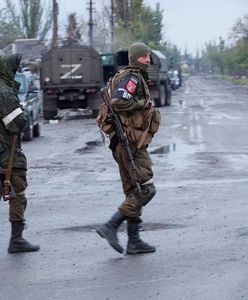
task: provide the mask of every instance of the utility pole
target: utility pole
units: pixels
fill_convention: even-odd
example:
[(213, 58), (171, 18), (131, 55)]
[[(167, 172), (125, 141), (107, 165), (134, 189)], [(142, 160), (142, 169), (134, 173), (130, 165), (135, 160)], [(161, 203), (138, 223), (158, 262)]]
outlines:
[(114, 0), (111, 0), (111, 14), (110, 18), (111, 34), (111, 44), (113, 47), (114, 37)]
[(58, 36), (58, 22), (57, 17), (59, 12), (58, 11), (58, 4), (56, 0), (52, 0), (52, 19), (53, 23), (52, 40), (52, 48), (56, 47), (57, 46)]
[(89, 42), (90, 46), (92, 47), (94, 46), (93, 37), (93, 25), (94, 27), (93, 18), (93, 2), (94, 1), (90, 0), (88, 4), (89, 4), (89, 23), (88, 21), (89, 29), (89, 34), (88, 32)]

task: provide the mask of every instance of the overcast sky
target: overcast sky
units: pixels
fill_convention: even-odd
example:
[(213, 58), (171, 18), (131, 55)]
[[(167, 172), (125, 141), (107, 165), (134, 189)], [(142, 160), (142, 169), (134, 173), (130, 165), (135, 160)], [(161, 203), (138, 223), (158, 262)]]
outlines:
[[(149, 5), (154, 9), (156, 3), (160, 2), (160, 8), (164, 10), (163, 18), (164, 24), (164, 36), (172, 43), (177, 45), (182, 51), (186, 50), (191, 53), (195, 54), (197, 49), (201, 50), (207, 41), (218, 41), (220, 36), (226, 40), (232, 26), (236, 21), (246, 13), (248, 14), (248, 0), (164, 0), (160, 1), (156, 0), (145, 0), (144, 2)], [(61, 16), (66, 12), (77, 12), (78, 17), (80, 15), (80, 11), (85, 10), (84, 17), (87, 21), (88, 19), (87, 3), (90, 1), (74, 0), (58, 0)], [(110, 5), (111, 0), (93, 0), (97, 9), (101, 8), (103, 2)]]
[[(212, 41), (218, 41), (220, 36), (225, 39), (227, 39), (231, 28), (237, 20), (239, 18), (248, 13), (248, 0), (164, 0), (159, 2), (161, 7), (164, 11), (164, 20), (165, 28), (164, 26), (165, 35), (169, 40), (171, 42), (176, 44), (180, 49), (184, 50), (186, 48), (190, 53), (194, 52), (195, 54), (197, 47), (200, 51), (205, 44), (205, 42)], [(153, 0), (144, 0), (153, 8), (155, 8), (155, 4), (159, 1)]]
[[(155, 4), (159, 2), (161, 7), (164, 11), (163, 19), (164, 25), (164, 35), (166, 39), (180, 48), (182, 52), (186, 49), (189, 52), (195, 54), (197, 47), (200, 51), (208, 41), (218, 41), (220, 36), (226, 40), (230, 30), (236, 21), (245, 14), (248, 14), (248, 0), (164, 0), (160, 1), (156, 0), (143, 0), (155, 10)], [(58, 0), (60, 11), (59, 19), (60, 23), (60, 28), (64, 28), (66, 23), (68, 14), (75, 12), (77, 13), (77, 17), (83, 16), (86, 22), (89, 18), (87, 9), (89, 0)], [(93, 0), (94, 5), (97, 10), (100, 11), (104, 3), (110, 5), (111, 0)], [(13, 3), (18, 3), (20, 0), (12, 0)], [(0, 0), (1, 4), (0, 7), (3, 5), (4, 1)], [(47, 2), (53, 2), (50, 0), (43, 0)]]

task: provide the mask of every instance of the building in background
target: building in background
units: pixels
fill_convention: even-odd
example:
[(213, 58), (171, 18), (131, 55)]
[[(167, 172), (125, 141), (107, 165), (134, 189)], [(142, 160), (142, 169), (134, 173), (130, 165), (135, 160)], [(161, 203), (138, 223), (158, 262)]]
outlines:
[(37, 73), (39, 69), (39, 63), (44, 53), (48, 51), (48, 47), (42, 42), (38, 39), (18, 39), (13, 43), (12, 43), (2, 50), (4, 53), (8, 54), (21, 53), (22, 55), (22, 66), (29, 66), (32, 72), (33, 72)]

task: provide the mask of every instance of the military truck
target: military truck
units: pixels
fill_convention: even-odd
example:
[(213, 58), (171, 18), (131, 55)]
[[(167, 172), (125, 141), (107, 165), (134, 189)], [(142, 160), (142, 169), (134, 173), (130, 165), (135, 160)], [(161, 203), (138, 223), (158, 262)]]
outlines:
[(43, 116), (45, 120), (53, 119), (58, 113), (58, 109), (75, 108), (89, 108), (92, 112), (92, 116), (96, 116), (100, 106), (101, 100), (99, 96), (99, 92), (103, 84), (101, 56), (96, 50), (88, 46), (75, 45), (71, 46), (65, 46), (53, 48), (44, 54), (41, 60), (41, 69), (40, 73), (41, 83), (41, 87), (43, 91)]
[[(151, 50), (151, 64), (148, 70), (149, 80), (148, 85), (152, 100), (154, 101), (154, 105), (158, 107), (172, 104), (171, 103), (171, 87), (170, 80), (167, 69), (167, 62), (166, 58), (160, 51), (156, 50)], [(102, 54), (103, 74), (104, 82), (106, 83), (110, 77), (111, 77), (120, 69), (128, 65), (128, 48), (124, 48), (119, 50), (114, 53), (110, 53)]]

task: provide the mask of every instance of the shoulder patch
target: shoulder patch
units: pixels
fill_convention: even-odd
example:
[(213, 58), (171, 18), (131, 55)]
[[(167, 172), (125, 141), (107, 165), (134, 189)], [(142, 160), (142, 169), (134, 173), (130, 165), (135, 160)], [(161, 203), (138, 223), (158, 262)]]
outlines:
[(129, 74), (123, 78), (116, 87), (114, 93), (114, 97), (126, 99), (131, 99), (134, 95), (137, 89), (137, 84), (138, 86), (139, 79), (136, 75), (132, 74)]
[(127, 83), (126, 88), (129, 93), (133, 95), (136, 91), (138, 82), (138, 78), (137, 80), (136, 76), (132, 76), (128, 82)]

